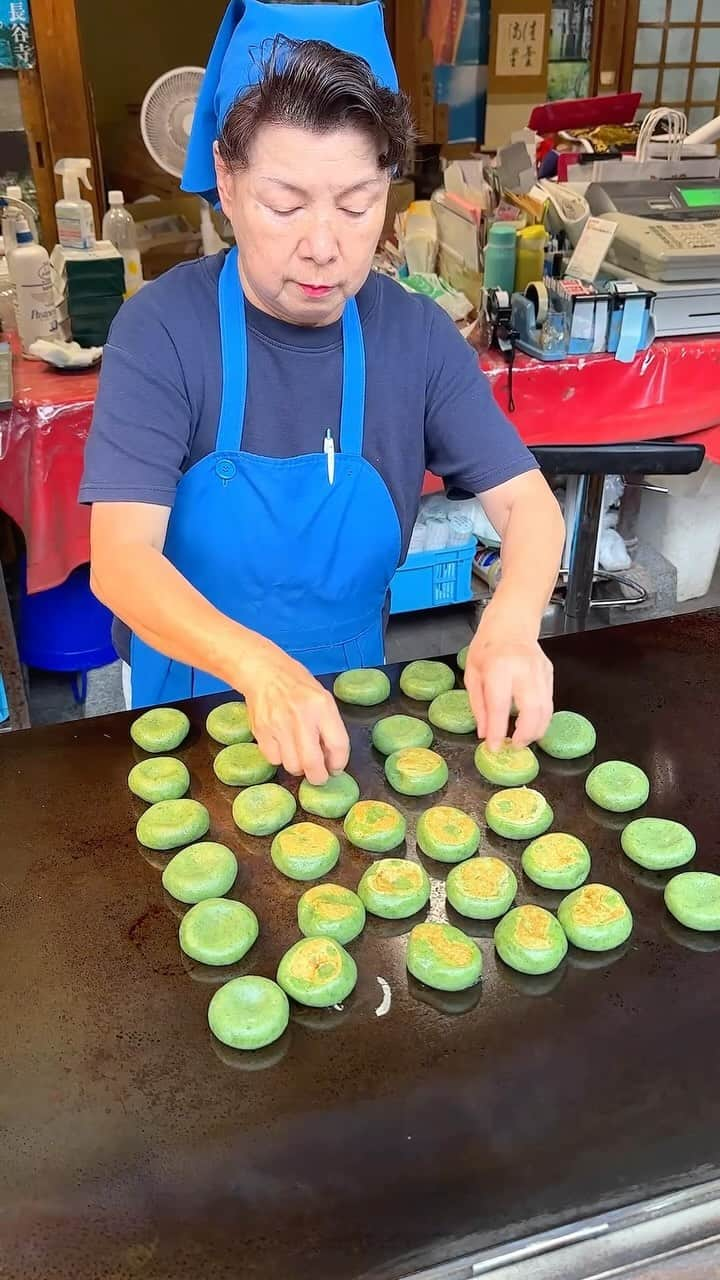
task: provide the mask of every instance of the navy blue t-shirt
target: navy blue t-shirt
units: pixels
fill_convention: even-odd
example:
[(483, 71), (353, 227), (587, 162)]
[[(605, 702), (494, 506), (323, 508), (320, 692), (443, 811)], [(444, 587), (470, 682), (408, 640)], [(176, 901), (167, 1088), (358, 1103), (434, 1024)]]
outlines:
[[(178, 266), (147, 286), (119, 310), (106, 345), (80, 494), (81, 502), (144, 502), (172, 507), (181, 475), (214, 449), (222, 394), (222, 371), (217, 288), (225, 254)], [(417, 511), (426, 468), (443, 478), (447, 489), (479, 494), (537, 466), (495, 401), (475, 353), (435, 302), (410, 293), (386, 276), (372, 273), (357, 296), (366, 352), (367, 386), (363, 453), (384, 479), (397, 510), (402, 531), (404, 559)], [(328, 426), (337, 434), (342, 392), (342, 324), (305, 328), (279, 321), (247, 303), (249, 374), (243, 449), (262, 456), (287, 457), (321, 451)]]

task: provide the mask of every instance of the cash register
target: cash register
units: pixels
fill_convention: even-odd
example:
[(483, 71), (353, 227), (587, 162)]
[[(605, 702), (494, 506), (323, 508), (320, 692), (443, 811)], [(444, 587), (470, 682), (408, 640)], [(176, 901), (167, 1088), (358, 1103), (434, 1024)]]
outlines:
[(606, 262), (608, 275), (630, 276), (643, 288), (653, 289), (657, 295), (654, 307), (656, 336), (699, 333), (720, 332), (720, 178), (670, 179), (596, 182), (589, 184), (585, 194), (591, 213), (616, 223), (617, 228)]

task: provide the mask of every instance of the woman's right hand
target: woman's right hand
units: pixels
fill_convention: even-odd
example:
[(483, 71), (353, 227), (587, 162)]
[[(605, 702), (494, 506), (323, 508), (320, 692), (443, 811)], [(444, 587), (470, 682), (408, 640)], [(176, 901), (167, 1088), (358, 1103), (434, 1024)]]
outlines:
[(304, 776), (313, 784), (322, 785), (331, 774), (343, 770), (348, 763), (350, 751), (348, 734), (333, 697), (306, 669), (277, 646), (261, 637), (255, 637), (245, 649), (238, 671), (233, 673), (230, 682), (245, 696), (255, 740), (271, 764), (280, 765), (291, 775)]

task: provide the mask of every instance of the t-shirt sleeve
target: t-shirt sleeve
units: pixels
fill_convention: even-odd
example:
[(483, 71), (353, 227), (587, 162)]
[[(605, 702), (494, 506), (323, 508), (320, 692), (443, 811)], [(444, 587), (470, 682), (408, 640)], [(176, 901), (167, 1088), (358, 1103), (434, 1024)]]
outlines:
[(133, 501), (172, 507), (184, 463), (189, 454), (193, 416), (180, 360), (150, 287), (121, 307), (104, 348), (102, 369), (90, 433), (86, 444), (84, 470), (79, 495), (81, 503)]
[(479, 494), (538, 467), (536, 461), (494, 399), (489, 381), (479, 366), (477, 353), (460, 334), (452, 321), (437, 305), (433, 303), (428, 344), (425, 424), (426, 468), (443, 479), (447, 491), (460, 490), (474, 494)]

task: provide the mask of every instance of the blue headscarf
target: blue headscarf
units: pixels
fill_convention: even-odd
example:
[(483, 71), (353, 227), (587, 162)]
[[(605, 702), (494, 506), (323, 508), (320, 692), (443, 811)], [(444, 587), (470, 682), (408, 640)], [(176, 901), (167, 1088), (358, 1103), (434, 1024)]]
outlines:
[(182, 183), (183, 190), (201, 195), (213, 204), (218, 202), (213, 156), (213, 143), (218, 137), (226, 116), (239, 94), (257, 82), (261, 73), (258, 54), (264, 42), (280, 35), (296, 40), (322, 40), (344, 51), (364, 58), (381, 84), (395, 91), (398, 87), (397, 76), (384, 30), (382, 4), (377, 0), (362, 4), (289, 4), (265, 3), (260, 0), (231, 0), (220, 27), (210, 56), (195, 112)]

